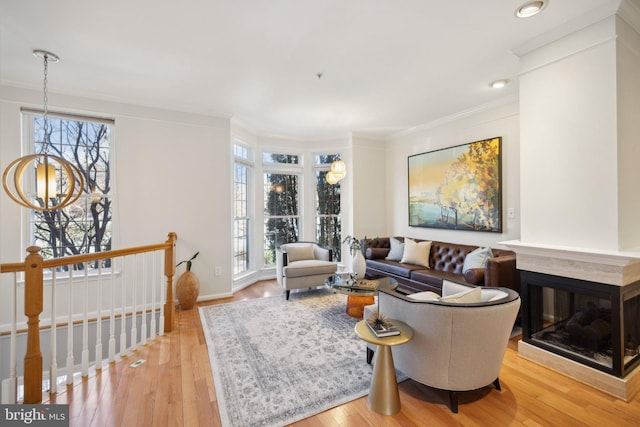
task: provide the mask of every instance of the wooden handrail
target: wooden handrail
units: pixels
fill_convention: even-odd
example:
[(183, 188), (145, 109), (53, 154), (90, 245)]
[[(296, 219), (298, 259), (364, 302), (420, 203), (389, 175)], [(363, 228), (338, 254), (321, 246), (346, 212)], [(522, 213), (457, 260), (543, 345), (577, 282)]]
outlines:
[(40, 248), (36, 246), (27, 247), (28, 254), (24, 263), (12, 263), (0, 264), (0, 273), (25, 272), (25, 307), (24, 311), (27, 318), (27, 346), (24, 361), (24, 404), (30, 404), (42, 402), (42, 377), (43, 373), (42, 356), (40, 345), (39, 317), (43, 310), (43, 270), (57, 267), (126, 256), (142, 253), (164, 250), (165, 254), (164, 273), (167, 279), (166, 286), (166, 301), (164, 307), (164, 332), (172, 332), (175, 320), (175, 304), (173, 300), (173, 279), (176, 269), (175, 249), (177, 238), (177, 233), (169, 232), (167, 240), (163, 243), (60, 258), (44, 260), (40, 254)]

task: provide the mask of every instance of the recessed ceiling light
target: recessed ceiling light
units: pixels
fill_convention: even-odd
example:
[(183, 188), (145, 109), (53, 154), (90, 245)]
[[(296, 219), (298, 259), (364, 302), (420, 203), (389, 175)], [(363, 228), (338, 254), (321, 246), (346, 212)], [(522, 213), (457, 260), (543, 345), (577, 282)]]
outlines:
[(515, 15), (520, 18), (526, 18), (531, 17), (541, 12), (546, 6), (549, 1), (531, 1), (526, 3), (521, 6), (516, 10)]
[(508, 84), (509, 80), (507, 79), (500, 79), (502, 80), (497, 80), (490, 83), (489, 86), (494, 89), (499, 89), (504, 87)]

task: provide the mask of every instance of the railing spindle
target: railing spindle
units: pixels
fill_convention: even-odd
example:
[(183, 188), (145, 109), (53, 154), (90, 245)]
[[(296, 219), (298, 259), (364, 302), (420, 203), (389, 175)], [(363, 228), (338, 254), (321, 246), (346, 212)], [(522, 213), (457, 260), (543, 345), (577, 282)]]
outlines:
[(157, 274), (156, 265), (157, 253), (151, 253), (151, 265), (150, 294), (151, 307), (150, 330), (150, 340), (155, 340), (157, 323), (156, 322), (156, 302), (155, 298), (156, 280)]
[(147, 310), (147, 284), (147, 258), (148, 258), (146, 254), (142, 254), (142, 296), (141, 335), (141, 345), (146, 345), (147, 339)]
[(103, 286), (102, 278), (103, 280), (102, 271), (102, 262), (98, 260), (98, 277), (96, 297), (97, 308), (96, 313), (97, 313), (96, 324), (96, 336), (95, 359), (95, 370), (102, 370), (102, 302), (102, 296)]
[(137, 313), (137, 303), (138, 281), (138, 274), (139, 274), (137, 262), (138, 258), (137, 254), (133, 256), (133, 271), (132, 275), (133, 279), (132, 288), (132, 317), (131, 340), (131, 346), (132, 350), (136, 350), (138, 347), (137, 320), (136, 311)]
[(16, 288), (17, 278), (17, 273), (13, 272), (13, 286), (11, 286), (10, 296), (11, 300), (11, 319), (10, 352), (10, 369), (9, 378), (3, 381), (2, 382), (2, 404), (15, 404), (17, 401), (17, 375), (16, 371), (17, 365), (17, 296)]
[(82, 377), (88, 377), (89, 360), (88, 337), (88, 321), (89, 299), (88, 267), (88, 265), (85, 261), (83, 264), (84, 270), (83, 291), (84, 289), (83, 298), (83, 316), (82, 339), (82, 349), (81, 360), (82, 365), (81, 367)]
[(121, 308), (120, 331), (120, 357), (124, 357), (126, 353), (127, 346), (126, 341), (127, 338), (126, 331), (126, 280), (127, 276), (126, 271), (126, 257), (122, 257), (120, 284), (121, 288)]
[(74, 325), (73, 320), (73, 287), (74, 286), (72, 265), (68, 266), (68, 300), (69, 308), (67, 324), (67, 340), (66, 377), (66, 384), (69, 385), (73, 384), (74, 364), (75, 364), (73, 350), (73, 329)]
[(111, 271), (110, 280), (111, 284), (110, 289), (111, 304), (110, 309), (110, 325), (109, 348), (109, 362), (111, 363), (115, 362), (116, 358), (116, 351), (115, 346), (116, 342), (115, 337), (115, 282), (116, 270), (115, 266), (116, 260), (115, 258), (111, 258)]
[(56, 285), (56, 268), (52, 269), (51, 288), (51, 322), (50, 345), (51, 350), (49, 374), (50, 388), (50, 393), (57, 393), (57, 328), (56, 309), (57, 311), (56, 302), (57, 298)]

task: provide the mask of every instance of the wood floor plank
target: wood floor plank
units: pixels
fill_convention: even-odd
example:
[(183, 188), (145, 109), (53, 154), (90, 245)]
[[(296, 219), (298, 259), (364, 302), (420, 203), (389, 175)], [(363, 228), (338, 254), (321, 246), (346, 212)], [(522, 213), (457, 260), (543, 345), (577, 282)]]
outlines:
[[(460, 395), (459, 414), (453, 414), (448, 407), (448, 396), (446, 392), (429, 388), (410, 379), (399, 384), (402, 406), (400, 412), (392, 416), (384, 416), (369, 410), (366, 396), (293, 424), (298, 427), (373, 426), (405, 427), (434, 426), (517, 426), (536, 427), (559, 426), (640, 426), (640, 394), (627, 403), (521, 357), (517, 354), (517, 339), (511, 339), (506, 353), (501, 376), (502, 392), (489, 387)], [(62, 386), (58, 394), (43, 396), (43, 402), (70, 404), (71, 426), (85, 427), (156, 426), (220, 426), (217, 397), (198, 309), (189, 310), (177, 310), (176, 330), (149, 343), (118, 362), (111, 364), (68, 387)], [(273, 281), (263, 281), (236, 293), (233, 297), (201, 303), (201, 306), (282, 294), (281, 288)], [(140, 357), (148, 361), (136, 369), (128, 366)]]

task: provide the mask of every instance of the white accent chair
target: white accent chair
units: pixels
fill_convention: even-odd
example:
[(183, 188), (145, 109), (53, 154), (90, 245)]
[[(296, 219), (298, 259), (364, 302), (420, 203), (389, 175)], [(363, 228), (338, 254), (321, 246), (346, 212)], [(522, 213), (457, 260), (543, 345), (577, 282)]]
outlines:
[(299, 289), (316, 287), (323, 285), (326, 279), (337, 272), (337, 263), (332, 261), (332, 250), (321, 246), (314, 242), (296, 242), (284, 244), (277, 248), (276, 255), (277, 281), (282, 286), (285, 291), (286, 298), (288, 301), (291, 289)]
[[(521, 302), (518, 293), (508, 288), (490, 288), (480, 287), (480, 292), (475, 291), (476, 302), (467, 302), (457, 296), (469, 294), (475, 287), (458, 284), (444, 280), (441, 296), (449, 297), (450, 301), (441, 300), (437, 294), (430, 292), (412, 294), (413, 298), (395, 291), (379, 290), (378, 305), (366, 306), (364, 316), (367, 320), (380, 306), (380, 311), (386, 318), (402, 320), (414, 329), (413, 339), (402, 346), (393, 347), (393, 357), (396, 368), (415, 381), (428, 386), (448, 391), (451, 409), (453, 413), (458, 413), (458, 399), (457, 392), (474, 390), (493, 384), (496, 389), (500, 390), (499, 376), (504, 356)], [(370, 363), (376, 346), (368, 345), (366, 362)]]

